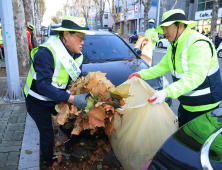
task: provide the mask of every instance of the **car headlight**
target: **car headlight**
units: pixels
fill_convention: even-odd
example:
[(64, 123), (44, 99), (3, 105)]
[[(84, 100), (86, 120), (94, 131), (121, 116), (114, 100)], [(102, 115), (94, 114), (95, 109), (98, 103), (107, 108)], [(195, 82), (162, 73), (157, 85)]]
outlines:
[(163, 81), (163, 89), (164, 89), (168, 86), (170, 85), (167, 79), (163, 76), (162, 75)]

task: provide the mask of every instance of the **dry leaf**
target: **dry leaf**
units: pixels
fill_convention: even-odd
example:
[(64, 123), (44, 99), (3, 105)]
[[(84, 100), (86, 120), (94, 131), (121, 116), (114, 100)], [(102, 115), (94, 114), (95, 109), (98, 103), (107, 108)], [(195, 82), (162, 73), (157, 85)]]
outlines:
[(78, 125), (72, 130), (71, 134), (74, 135), (72, 134), (76, 135), (79, 135), (83, 129), (81, 126)]
[(69, 106), (67, 104), (63, 104), (65, 105), (61, 108), (61, 112), (60, 110), (57, 120), (57, 121), (60, 125), (64, 125), (65, 121), (66, 123), (70, 114), (69, 111), (70, 113)]
[(97, 149), (94, 153), (98, 154), (98, 156), (105, 155), (103, 151), (103, 148), (101, 147), (99, 147), (98, 150)]

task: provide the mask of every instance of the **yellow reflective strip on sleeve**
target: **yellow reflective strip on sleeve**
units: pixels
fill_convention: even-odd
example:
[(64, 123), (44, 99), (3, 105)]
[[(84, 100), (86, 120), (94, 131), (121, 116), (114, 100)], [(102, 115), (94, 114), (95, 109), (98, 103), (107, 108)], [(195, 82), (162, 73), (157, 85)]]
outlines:
[(184, 109), (191, 112), (195, 112), (209, 110), (213, 108), (214, 108), (219, 105), (221, 101), (218, 102), (213, 104), (212, 104), (197, 106), (192, 106), (182, 105)]

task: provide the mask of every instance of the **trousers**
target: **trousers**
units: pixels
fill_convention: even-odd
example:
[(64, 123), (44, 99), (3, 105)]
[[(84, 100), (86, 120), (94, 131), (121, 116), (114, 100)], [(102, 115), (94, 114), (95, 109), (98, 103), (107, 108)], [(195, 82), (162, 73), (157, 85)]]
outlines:
[(203, 114), (204, 114), (217, 108), (219, 108), (219, 105), (214, 108), (210, 109), (211, 110), (204, 111), (192, 112), (185, 110), (181, 104), (180, 103), (178, 110), (178, 115), (179, 127), (181, 127), (188, 122)]

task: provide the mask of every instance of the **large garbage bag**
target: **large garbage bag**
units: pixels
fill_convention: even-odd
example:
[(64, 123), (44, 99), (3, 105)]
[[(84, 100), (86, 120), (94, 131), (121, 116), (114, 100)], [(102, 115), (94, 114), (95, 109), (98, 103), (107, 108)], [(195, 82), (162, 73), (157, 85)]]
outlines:
[(136, 77), (127, 80), (124, 84), (131, 84), (129, 91), (131, 97), (129, 97), (125, 100), (126, 104), (121, 109), (117, 111), (123, 114), (123, 118), (115, 116), (114, 122), (114, 126), (117, 130), (117, 134), (113, 133), (111, 138), (112, 144), (113, 149), (116, 156), (122, 165), (125, 170), (140, 170), (156, 153), (161, 146), (178, 128), (178, 124), (177, 119), (175, 115), (168, 105), (164, 102), (161, 104), (151, 105), (147, 100), (156, 92), (145, 81)]
[(143, 52), (139, 55), (150, 67), (152, 64), (153, 48), (152, 42), (153, 42), (151, 38), (149, 39), (148, 39), (144, 36), (140, 35), (139, 38), (136, 43), (134, 48), (138, 48)]

